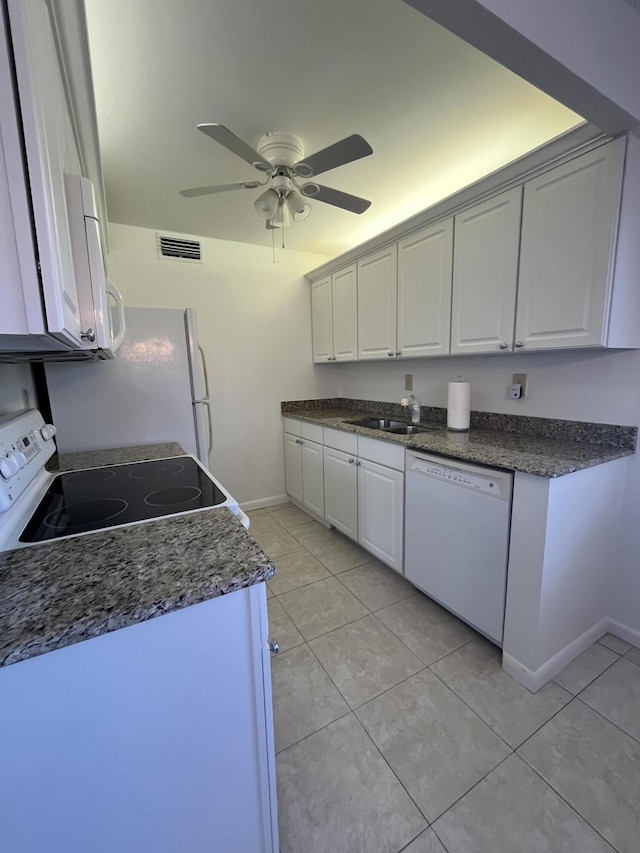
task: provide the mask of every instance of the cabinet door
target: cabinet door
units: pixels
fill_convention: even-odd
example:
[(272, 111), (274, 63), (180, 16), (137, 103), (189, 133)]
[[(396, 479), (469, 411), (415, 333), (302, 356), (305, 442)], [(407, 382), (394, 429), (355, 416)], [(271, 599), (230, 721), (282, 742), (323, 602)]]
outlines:
[(301, 457), (302, 471), (303, 501), (304, 505), (320, 516), (324, 517), (324, 488), (323, 465), (323, 446), (302, 438), (302, 452)]
[(333, 309), (332, 313), (333, 333), (333, 350), (334, 360), (341, 361), (357, 361), (357, 265), (353, 264), (347, 268), (336, 273), (332, 277), (332, 285)]
[(294, 435), (288, 433), (284, 433), (285, 488), (287, 493), (302, 504), (303, 500), (303, 487), (302, 470), (301, 439)]
[(624, 157), (624, 139), (619, 139), (560, 166), (525, 184), (515, 343), (516, 348), (536, 349), (601, 345), (605, 343), (611, 282)]
[(512, 351), (515, 319), (522, 198), (522, 187), (517, 187), (455, 216), (451, 339), (451, 353)]
[(367, 461), (360, 460), (358, 468), (358, 540), (361, 545), (390, 567), (401, 573), (403, 569), (404, 505), (404, 473)]
[(398, 288), (397, 351), (404, 356), (445, 355), (449, 353), (453, 238), (453, 223), (451, 218), (420, 231), (400, 241), (398, 245)]
[(396, 357), (397, 275), (397, 245), (395, 244), (359, 260), (357, 265), (358, 321), (358, 359), (374, 359)]
[(357, 540), (358, 536), (357, 523), (358, 516), (357, 507), (357, 477), (356, 456), (324, 446), (324, 482), (325, 520), (331, 523), (341, 532), (352, 539)]
[(8, 4), (27, 163), (48, 331), (79, 349), (92, 345), (82, 339), (78, 286), (88, 287), (87, 298), (92, 302), (90, 282), (77, 283), (74, 269), (63, 173), (81, 174), (81, 170), (47, 3), (43, 0), (10, 0)]
[(331, 361), (333, 356), (332, 297), (332, 284), (330, 276), (320, 281), (314, 282), (311, 286), (312, 339), (313, 357), (313, 362), (324, 362)]

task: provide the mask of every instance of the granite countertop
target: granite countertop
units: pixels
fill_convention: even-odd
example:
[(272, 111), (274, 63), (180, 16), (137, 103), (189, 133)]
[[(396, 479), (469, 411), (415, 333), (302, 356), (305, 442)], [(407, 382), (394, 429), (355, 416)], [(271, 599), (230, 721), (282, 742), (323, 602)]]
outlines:
[[(305, 400), (282, 404), (282, 415), (382, 440), (402, 444), (408, 448), (430, 452), (449, 458), (552, 478), (568, 474), (631, 455), (635, 452), (637, 428), (537, 418), (522, 418), (522, 432), (514, 431), (515, 417), (476, 413), (476, 422), (496, 425), (493, 429), (474, 426), (473, 416), (471, 429), (466, 432), (449, 432), (442, 418), (443, 409), (430, 411), (422, 406), (422, 424), (438, 429), (409, 436), (391, 434), (352, 425), (347, 421), (386, 416), (407, 421), (406, 415), (395, 406), (373, 403), (370, 411), (362, 408), (362, 401), (356, 401), (358, 407), (341, 406), (333, 401), (326, 408), (314, 401), (305, 409)], [(533, 434), (533, 430), (549, 434)], [(499, 429), (502, 423), (508, 429)]]
[[(265, 581), (275, 574), (274, 564), (236, 518), (224, 507), (118, 528), (0, 553), (0, 666), (12, 664)], [(104, 452), (99, 463), (95, 454), (77, 454), (77, 467), (135, 461), (184, 454), (180, 445), (173, 445), (174, 453), (153, 452), (167, 444)]]

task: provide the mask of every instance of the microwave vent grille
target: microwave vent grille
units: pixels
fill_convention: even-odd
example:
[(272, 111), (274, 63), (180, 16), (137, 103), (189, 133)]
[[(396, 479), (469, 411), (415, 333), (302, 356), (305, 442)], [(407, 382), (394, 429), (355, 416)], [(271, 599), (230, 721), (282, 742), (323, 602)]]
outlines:
[(203, 258), (202, 245), (199, 240), (191, 238), (186, 238), (173, 235), (165, 235), (157, 233), (157, 240), (158, 258), (203, 263)]

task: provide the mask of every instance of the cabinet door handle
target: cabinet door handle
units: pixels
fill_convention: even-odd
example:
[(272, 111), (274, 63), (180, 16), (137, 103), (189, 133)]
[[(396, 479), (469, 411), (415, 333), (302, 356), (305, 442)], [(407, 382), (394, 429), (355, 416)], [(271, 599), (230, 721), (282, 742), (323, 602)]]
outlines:
[(279, 652), (279, 645), (277, 641), (275, 640), (271, 640), (269, 644), (269, 648), (272, 654), (277, 655)]
[(393, 357), (394, 355), (394, 353), (392, 352), (388, 352), (388, 357)]
[(524, 347), (523, 346), (523, 342), (521, 341), (516, 341), (515, 343), (515, 347), (518, 348)]
[(350, 458), (349, 460), (349, 464), (354, 464), (355, 460), (356, 459)]
[(332, 361), (332, 357), (327, 357), (327, 361)]
[(399, 357), (403, 354), (401, 353), (403, 352), (399, 351), (397, 352), (396, 353), (396, 357)]
[(499, 345), (499, 347), (502, 351), (503, 350), (507, 349), (507, 345), (505, 342), (501, 342)]
[(360, 461), (356, 461), (355, 464), (356, 466), (360, 466), (361, 465)]
[(95, 342), (96, 336), (94, 329), (90, 328), (85, 332), (81, 332), (80, 337), (89, 341), (90, 342)]

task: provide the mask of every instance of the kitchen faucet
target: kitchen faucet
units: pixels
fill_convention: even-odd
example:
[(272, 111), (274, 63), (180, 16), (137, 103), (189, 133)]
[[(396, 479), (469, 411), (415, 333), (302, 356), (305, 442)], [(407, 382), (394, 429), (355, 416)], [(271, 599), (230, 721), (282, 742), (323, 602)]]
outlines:
[(411, 407), (411, 419), (413, 424), (419, 423), (420, 419), (420, 405), (413, 394), (409, 394), (401, 399), (401, 406), (404, 408)]

